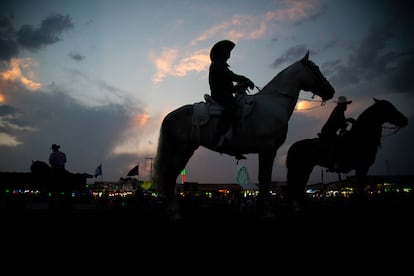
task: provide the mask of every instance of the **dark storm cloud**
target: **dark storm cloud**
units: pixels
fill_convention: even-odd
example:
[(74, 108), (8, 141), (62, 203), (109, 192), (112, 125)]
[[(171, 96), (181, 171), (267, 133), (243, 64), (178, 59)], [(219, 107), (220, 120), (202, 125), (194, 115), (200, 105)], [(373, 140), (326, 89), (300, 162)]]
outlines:
[(70, 15), (52, 14), (42, 21), (40, 27), (36, 28), (30, 25), (24, 25), (16, 33), (12, 20), (12, 16), (0, 16), (0, 60), (8, 61), (13, 57), (17, 56), (19, 52), (19, 47), (21, 47), (32, 50), (37, 50), (48, 45), (53, 44), (61, 40), (60, 35), (64, 32), (74, 27), (69, 16)]
[(15, 41), (9, 40), (5, 40), (0, 38), (0, 60), (2, 60), (9, 61), (12, 57), (17, 56), (19, 52), (17, 43)]
[(414, 92), (414, 80), (412, 70), (414, 67), (414, 53), (411, 53), (411, 57), (405, 59), (394, 68), (390, 69), (389, 74), (385, 78), (383, 82), (385, 87), (393, 91), (398, 92), (405, 93)]
[(0, 117), (7, 116), (12, 114), (16, 112), (15, 108), (9, 105), (2, 104), (4, 105), (0, 105)]
[(75, 52), (71, 52), (68, 54), (70, 58), (78, 62), (82, 61), (82, 59), (83, 61), (85, 57), (79, 53)]
[[(332, 40), (327, 43), (317, 50), (310, 50), (305, 44), (297, 45), (288, 49), (280, 56), (273, 62), (271, 66), (274, 68), (277, 68), (282, 65), (287, 63), (291, 63), (301, 58), (309, 51), (311, 56), (318, 54), (318, 53), (326, 51), (332, 48), (338, 44), (338, 42), (334, 40)], [(333, 67), (335, 65), (340, 63), (338, 60), (337, 61), (328, 63), (328, 69)]]
[(272, 67), (276, 68), (286, 63), (286, 62), (290, 63), (294, 60), (298, 60), (301, 57), (305, 55), (308, 50), (305, 45), (298, 45), (291, 48), (290, 48), (286, 51), (272, 63)]
[(30, 25), (24, 25), (17, 33), (17, 40), (20, 46), (33, 50), (36, 50), (47, 45), (56, 43), (62, 39), (58, 36), (64, 31), (73, 28), (73, 25), (69, 16), (69, 15), (52, 14), (42, 21), (40, 28), (35, 28)]
[(406, 45), (401, 42), (401, 37), (397, 37), (398, 30), (391, 24), (385, 24), (374, 24), (360, 41), (356, 43), (345, 63), (337, 63), (334, 68), (328, 69), (336, 72), (331, 78), (332, 82), (339, 87), (344, 87), (368, 80), (369, 81), (376, 80), (383, 83), (392, 92), (401, 92), (399, 93), (413, 92), (413, 84), (411, 70), (407, 70), (413, 66), (414, 52), (405, 49), (413, 45)]
[[(14, 137), (20, 145), (16, 147), (0, 146), (0, 155), (13, 157), (6, 160), (4, 158), (0, 160), (0, 167), (5, 171), (12, 170), (28, 171), (31, 160), (38, 160), (47, 161), (50, 144), (59, 143), (68, 156), (68, 167), (70, 171), (91, 173), (100, 162), (111, 155), (111, 151), (123, 136), (130, 126), (131, 111), (119, 104), (108, 104), (100, 107), (90, 108), (81, 104), (55, 87), (55, 90), (46, 93), (39, 91), (35, 93), (25, 93), (29, 91), (14, 91), (6, 92), (6, 97), (13, 95), (13, 104), (0, 106), (0, 120), (16, 115), (15, 120), (21, 120), (20, 124), (24, 126), (30, 126), (30, 128), (15, 128), (9, 123), (4, 124), (0, 131)], [(136, 155), (121, 154), (117, 156), (112, 156), (111, 161), (105, 162), (105, 174), (109, 175), (108, 167), (127, 168), (130, 163), (136, 160)]]
[(0, 60), (4, 60), (9, 61), (12, 57), (17, 55), (19, 51), (18, 49), (18, 45), (14, 39), (14, 29), (11, 20), (13, 19), (10, 17), (4, 16), (0, 16)]
[(0, 105), (0, 132), (6, 133), (10, 135), (14, 135), (16, 133), (23, 130), (27, 130), (31, 129), (32, 122), (25, 119), (26, 118), (21, 118), (21, 116), (22, 112), (21, 112), (14, 107), (13, 106), (2, 104), (4, 105)]

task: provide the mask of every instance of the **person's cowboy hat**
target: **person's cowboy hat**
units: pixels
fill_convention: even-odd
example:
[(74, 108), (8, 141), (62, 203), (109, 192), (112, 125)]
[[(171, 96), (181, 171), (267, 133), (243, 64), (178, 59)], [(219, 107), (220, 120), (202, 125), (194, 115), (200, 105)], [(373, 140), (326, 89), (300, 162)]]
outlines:
[(51, 148), (49, 148), (55, 150), (60, 148), (60, 145), (54, 144), (52, 144)]
[(213, 45), (213, 46), (210, 51), (210, 59), (213, 61), (220, 58), (224, 58), (228, 56), (231, 51), (235, 46), (235, 43), (231, 41), (227, 40), (222, 40)]
[(345, 96), (339, 96), (338, 98), (338, 102), (337, 100), (336, 103), (341, 104), (348, 104), (352, 103), (351, 99), (349, 102)]

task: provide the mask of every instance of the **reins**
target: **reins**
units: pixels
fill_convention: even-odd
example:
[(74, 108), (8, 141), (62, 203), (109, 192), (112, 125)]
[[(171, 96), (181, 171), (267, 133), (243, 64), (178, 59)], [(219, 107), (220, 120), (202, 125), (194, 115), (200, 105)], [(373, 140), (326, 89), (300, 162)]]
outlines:
[(382, 126), (383, 129), (394, 129), (393, 131), (387, 134), (381, 135), (381, 137), (386, 137), (396, 134), (401, 128), (402, 127), (394, 126), (392, 127)]
[(319, 106), (309, 107), (310, 108), (297, 109), (295, 106), (295, 110), (305, 111), (307, 110), (311, 110), (322, 107), (323, 106), (326, 104), (326, 101), (320, 100), (316, 100), (314, 99), (315, 95), (314, 93), (312, 96), (312, 99), (300, 98), (301, 97), (297, 98), (302, 101), (315, 102), (320, 102), (320, 105)]
[[(312, 99), (300, 98), (299, 96), (298, 100), (313, 102), (318, 102), (321, 104), (318, 106), (312, 107), (304, 109), (298, 109), (301, 110), (310, 110), (322, 107), (323, 106), (326, 104), (326, 101), (320, 100), (316, 100), (314, 99), (315, 95), (314, 93), (312, 96)], [(255, 86), (256, 90), (257, 88), (258, 92), (261, 92), (262, 90), (262, 88)], [(246, 93), (246, 94), (250, 94), (247, 88)], [(295, 108), (295, 110), (298, 110), (296, 107)]]

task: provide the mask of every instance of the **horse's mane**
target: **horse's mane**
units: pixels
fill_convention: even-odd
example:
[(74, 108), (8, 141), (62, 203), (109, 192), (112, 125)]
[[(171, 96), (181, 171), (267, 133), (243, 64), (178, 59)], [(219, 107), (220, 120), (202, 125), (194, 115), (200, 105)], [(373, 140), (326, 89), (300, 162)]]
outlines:
[[(266, 84), (263, 87), (257, 94), (263, 94), (270, 93), (274, 93), (275, 89), (272, 86), (276, 84), (277, 83), (276, 81), (277, 79), (282, 77), (287, 71), (292, 69), (296, 64), (300, 63), (300, 61), (297, 61), (293, 63), (280, 71)], [(278, 92), (280, 92), (279, 90)]]
[(382, 119), (381, 121), (383, 111), (381, 107), (380, 101), (375, 101), (372, 105), (367, 108), (358, 116), (354, 125), (351, 130), (350, 135), (355, 143), (356, 142), (364, 147), (369, 146), (375, 147), (377, 151), (380, 146), (381, 137), (382, 133)]

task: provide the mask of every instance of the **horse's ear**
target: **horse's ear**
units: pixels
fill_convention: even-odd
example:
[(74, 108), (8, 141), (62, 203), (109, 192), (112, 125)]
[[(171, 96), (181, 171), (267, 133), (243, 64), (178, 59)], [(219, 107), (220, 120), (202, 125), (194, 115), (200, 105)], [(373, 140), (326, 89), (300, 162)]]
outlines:
[(306, 54), (302, 59), (304, 61), (308, 61), (309, 59), (309, 49)]
[(373, 99), (375, 103), (379, 101), (377, 98), (373, 97)]

